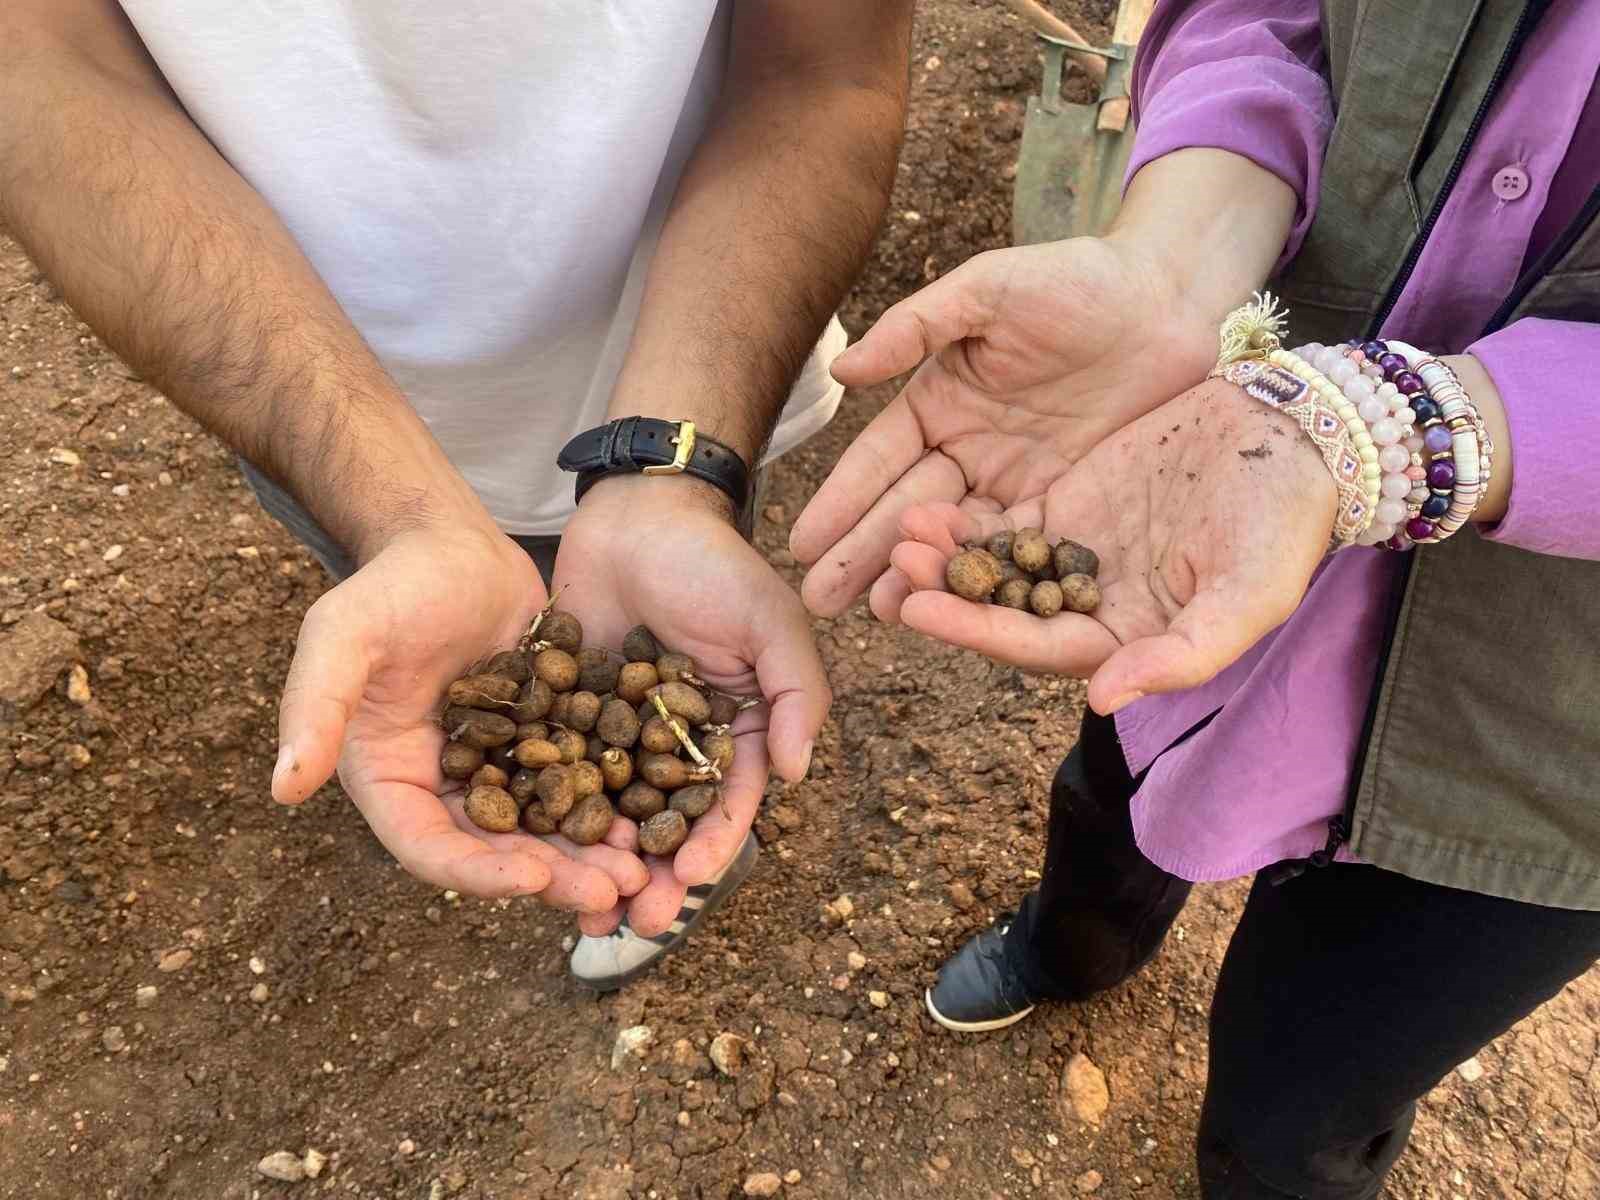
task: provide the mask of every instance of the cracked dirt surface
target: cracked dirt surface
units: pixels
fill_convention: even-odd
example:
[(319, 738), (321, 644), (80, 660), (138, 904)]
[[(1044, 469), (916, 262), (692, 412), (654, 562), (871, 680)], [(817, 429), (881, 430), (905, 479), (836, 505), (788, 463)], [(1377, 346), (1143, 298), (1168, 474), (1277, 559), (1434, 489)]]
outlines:
[[(1041, 858), (1047, 779), (1074, 736), (1081, 694), (875, 625), (861, 609), (816, 629), (839, 696), (810, 780), (770, 794), (758, 830), (766, 849), (754, 876), (690, 948), (623, 995), (595, 1000), (564, 979), (565, 919), (532, 906), (442, 896), (400, 874), (334, 788), (296, 812), (266, 802), (276, 702), (300, 615), (325, 584), (309, 556), (257, 510), (223, 450), (127, 373), (57, 301), (13, 243), (0, 245), (0, 639), (38, 608), (76, 633), (95, 701), (81, 709), (57, 685), (19, 722), (0, 724), (0, 1197), (103, 1198), (262, 1196), (716, 1198), (738, 1195), (750, 1174), (775, 1172), (785, 1197), (1078, 1197), (1098, 1173), (1097, 1197), (1194, 1197), (1190, 1147), (1204, 1075), (1207, 1001), (1243, 886), (1199, 887), (1162, 955), (1130, 986), (1081, 1006), (1043, 1011), (1006, 1034), (961, 1038), (940, 1033), (921, 1012), (920, 993), (949, 952), (1020, 896)], [(1009, 164), (1034, 74), (1027, 37), (995, 6), (931, 0), (919, 16), (913, 123), (890, 222), (846, 314), (855, 330), (888, 302), (1007, 236)], [(1390, 1190), (1405, 1200), (1580, 1200), (1600, 1194), (1600, 974), (1591, 972), (1430, 1094)], [(791, 579), (786, 527), (845, 443), (888, 397), (882, 390), (851, 396), (836, 427), (781, 463), (757, 541)], [(1104, 1072), (1111, 1102), (1097, 1127), (1078, 1120), (1065, 1098), (1064, 1067), (1081, 1052)], [(263, 1154), (309, 1147), (333, 1156), (319, 1180), (274, 1184), (253, 1173)], [(709, 1041), (723, 1031), (747, 1039), (747, 1064), (732, 1077), (712, 1066)], [(610, 1066), (617, 1031), (644, 1023), (654, 1032), (645, 1056)]]

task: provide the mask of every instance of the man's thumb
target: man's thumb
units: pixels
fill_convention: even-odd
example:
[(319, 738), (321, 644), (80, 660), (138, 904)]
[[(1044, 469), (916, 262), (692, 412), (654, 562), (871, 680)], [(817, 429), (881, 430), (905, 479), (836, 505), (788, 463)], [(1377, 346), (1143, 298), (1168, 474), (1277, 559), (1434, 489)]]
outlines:
[(369, 663), (365, 647), (340, 616), (343, 598), (335, 588), (310, 608), (303, 622), (279, 707), (279, 752), (272, 778), (272, 795), (279, 803), (300, 804), (330, 778), (336, 767), (347, 724), (358, 705), (366, 685)]

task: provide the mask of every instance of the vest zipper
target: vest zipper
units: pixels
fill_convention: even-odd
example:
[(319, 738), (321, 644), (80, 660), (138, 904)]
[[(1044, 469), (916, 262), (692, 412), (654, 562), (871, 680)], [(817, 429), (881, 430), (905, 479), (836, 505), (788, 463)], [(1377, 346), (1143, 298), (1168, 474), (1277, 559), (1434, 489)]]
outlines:
[[(1532, 29), (1548, 8), (1551, 0), (1527, 0), (1437, 196), (1378, 313), (1367, 331), (1368, 338), (1377, 336), (1405, 288), (1502, 85)], [(1386, 619), (1377, 675), (1371, 689), (1342, 812), (1329, 819), (1327, 844), (1304, 860), (1310, 867), (1328, 866), (1352, 834), (1358, 798), (1376, 719), (1384, 669), (1392, 652), (1403, 601), (1409, 585), (1414, 559), (1412, 552), (1403, 556), (1403, 564)], [(1283, 870), (1271, 882), (1280, 883), (1299, 874), (1300, 870)], [(1590, 204), (1600, 203), (1599, 189)]]
[(1550, 0), (1530, 0), (1524, 6), (1511, 35), (1432, 206), (1368, 332), (1369, 337), (1376, 336), (1391, 313), (1410, 278), (1425, 246), (1462, 169), (1490, 108), (1533, 26), (1548, 8)]

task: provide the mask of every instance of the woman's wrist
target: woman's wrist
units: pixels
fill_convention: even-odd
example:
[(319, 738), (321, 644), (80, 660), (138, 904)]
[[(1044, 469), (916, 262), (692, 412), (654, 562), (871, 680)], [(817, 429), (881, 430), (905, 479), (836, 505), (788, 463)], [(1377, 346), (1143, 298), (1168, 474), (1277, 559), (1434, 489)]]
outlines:
[(1148, 162), (1130, 182), (1106, 240), (1136, 248), (1153, 260), (1181, 302), (1195, 307), (1207, 325), (1215, 325), (1266, 279), (1284, 249), (1293, 226), (1298, 200), (1293, 189), (1276, 175), (1239, 154), (1218, 149), (1196, 147), (1177, 151)]
[(1509, 504), (1512, 482), (1513, 457), (1510, 427), (1504, 404), (1492, 378), (1479, 360), (1470, 354), (1441, 357), (1442, 362), (1454, 371), (1475, 408), (1481, 416), (1494, 448), (1493, 471), (1472, 518), (1476, 523), (1493, 524), (1503, 519)]

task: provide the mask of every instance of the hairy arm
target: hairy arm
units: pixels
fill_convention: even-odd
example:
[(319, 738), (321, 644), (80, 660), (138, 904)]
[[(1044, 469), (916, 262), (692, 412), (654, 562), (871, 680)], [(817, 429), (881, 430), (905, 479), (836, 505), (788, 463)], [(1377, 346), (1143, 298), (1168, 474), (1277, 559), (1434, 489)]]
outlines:
[(188, 118), (114, 0), (10, 0), (0, 11), (0, 217), (78, 312), (117, 352), (189, 414), (284, 485), (363, 562), (400, 530), (444, 514), (488, 526), (489, 519), (276, 216)]
[(743, 0), (735, 6), (730, 67), (711, 126), (681, 177), (647, 281), (638, 324), (613, 397), (612, 416), (639, 414), (691, 419), (754, 463), (775, 425), (794, 379), (864, 260), (888, 201), (904, 119), (911, 3), (907, 0)]

